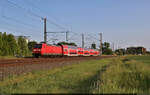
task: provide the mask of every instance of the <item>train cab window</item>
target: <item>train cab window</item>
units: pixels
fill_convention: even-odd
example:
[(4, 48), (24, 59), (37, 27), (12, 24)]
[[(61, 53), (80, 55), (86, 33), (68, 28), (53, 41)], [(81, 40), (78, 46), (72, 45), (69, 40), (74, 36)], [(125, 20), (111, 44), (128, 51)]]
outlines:
[(36, 48), (42, 48), (42, 44), (37, 44), (33, 47)]

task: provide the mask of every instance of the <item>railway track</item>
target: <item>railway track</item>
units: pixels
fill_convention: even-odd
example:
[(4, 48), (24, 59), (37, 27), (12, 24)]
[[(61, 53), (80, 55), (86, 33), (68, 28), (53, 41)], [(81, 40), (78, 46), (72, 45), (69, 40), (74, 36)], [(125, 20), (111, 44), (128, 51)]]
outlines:
[(0, 81), (1, 81), (5, 79), (5, 77), (14, 75), (18, 75), (29, 72), (43, 70), (47, 70), (52, 69), (57, 67), (61, 67), (66, 65), (77, 64), (81, 62), (79, 61), (82, 61), (94, 59), (100, 59), (114, 57), (112, 56), (99, 56), (97, 57), (71, 57), (63, 58), (65, 57), (59, 58), (25, 58), (9, 59), (0, 59)]
[(21, 65), (34, 64), (49, 63), (62, 62), (69, 61), (84, 60), (95, 59), (104, 58), (113, 57), (111, 56), (94, 56), (90, 57), (62, 57), (48, 58), (25, 58), (11, 59), (0, 59), (0, 67), (14, 66)]

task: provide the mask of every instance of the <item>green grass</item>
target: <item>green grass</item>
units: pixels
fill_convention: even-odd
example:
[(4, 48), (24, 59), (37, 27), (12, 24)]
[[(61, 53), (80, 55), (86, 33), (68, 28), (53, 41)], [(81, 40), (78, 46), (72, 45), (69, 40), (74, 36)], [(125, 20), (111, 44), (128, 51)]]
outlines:
[(17, 57), (11, 56), (0, 56), (0, 59), (13, 59)]
[[(95, 93), (150, 93), (150, 66), (149, 64), (141, 63), (144, 62), (148, 63), (148, 61), (150, 61), (147, 56), (128, 56), (130, 57), (126, 57), (116, 58), (117, 59), (113, 60), (114, 64), (108, 67), (105, 71), (105, 72), (99, 75), (99, 79), (94, 83), (98, 85), (93, 86), (93, 88), (92, 92)], [(133, 59), (135, 60), (132, 60)]]
[(150, 56), (129, 56), (128, 59), (133, 60), (134, 60), (144, 63), (150, 64)]
[(50, 70), (45, 70), (36, 72), (32, 72), (24, 74), (19, 76), (15, 76), (7, 78), (4, 81), (0, 82), (0, 93), (150, 93), (150, 64), (148, 64), (150, 60), (149, 56), (125, 56), (121, 57), (111, 58), (107, 59), (97, 60), (86, 61), (79, 64), (70, 65), (63, 67)]
[(0, 82), (0, 93), (90, 93), (90, 91), (91, 87), (97, 76), (100, 69), (110, 63), (112, 59), (105, 59), (103, 60), (92, 60), (87, 62), (83, 62), (80, 64), (76, 64), (59, 68), (56, 69), (43, 71), (35, 72), (28, 73), (20, 76), (16, 76), (9, 78), (5, 79), (3, 82)]

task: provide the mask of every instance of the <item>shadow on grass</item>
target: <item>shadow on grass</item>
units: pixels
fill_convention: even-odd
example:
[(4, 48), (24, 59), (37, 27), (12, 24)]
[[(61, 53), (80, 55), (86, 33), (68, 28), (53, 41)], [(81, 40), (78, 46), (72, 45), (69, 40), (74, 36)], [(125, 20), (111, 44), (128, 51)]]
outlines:
[(111, 64), (107, 65), (106, 65), (102, 67), (100, 71), (97, 71), (95, 75), (89, 78), (78, 83), (78, 85), (79, 83), (78, 88), (74, 89), (74, 90), (73, 94), (74, 92), (81, 93), (87, 93), (87, 94), (91, 93), (92, 88), (90, 88), (94, 86), (96, 81), (99, 80), (100, 75), (104, 72), (106, 71), (106, 70), (110, 65)]

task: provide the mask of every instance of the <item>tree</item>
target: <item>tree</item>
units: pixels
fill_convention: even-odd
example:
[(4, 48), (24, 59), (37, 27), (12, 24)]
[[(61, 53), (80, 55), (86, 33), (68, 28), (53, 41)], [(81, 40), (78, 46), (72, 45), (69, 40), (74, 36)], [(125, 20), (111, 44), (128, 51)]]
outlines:
[(113, 54), (112, 49), (108, 48), (110, 47), (110, 44), (108, 42), (104, 42), (102, 45), (102, 53), (108, 55), (109, 55)]
[(5, 31), (2, 35), (2, 44), (3, 42), (2, 49), (3, 49), (2, 52), (2, 56), (6, 56), (9, 55), (9, 48), (7, 39), (7, 35)]
[(26, 40), (22, 37), (20, 36), (18, 39), (18, 43), (20, 51), (21, 56), (26, 56), (30, 53), (29, 52), (28, 46)]
[(115, 53), (118, 55), (123, 55), (127, 52), (126, 51), (125, 49), (119, 49), (115, 50)]
[(147, 51), (146, 54), (149, 55), (150, 55), (150, 51)]
[(127, 54), (146, 54), (146, 48), (142, 47), (128, 47), (126, 51)]
[(2, 55), (2, 50), (3, 44), (2, 37), (2, 33), (0, 31), (0, 55)]
[(94, 43), (92, 43), (91, 46), (92, 49), (96, 49), (96, 44)]
[(28, 47), (31, 53), (32, 51), (33, 47), (34, 49), (35, 44), (37, 44), (37, 42), (35, 41), (31, 41), (28, 43)]
[(8, 44), (9, 55), (14, 55), (12, 56), (19, 54), (19, 47), (13, 35), (12, 34), (8, 34), (7, 36), (7, 40)]
[(103, 47), (103, 48), (107, 48), (107, 50), (110, 46), (111, 45), (107, 42), (104, 42)]
[(64, 42), (60, 42), (56, 45), (62, 44), (60, 45), (67, 45), (78, 46), (73, 42), (69, 42), (71, 43), (66, 42), (62, 41)]

